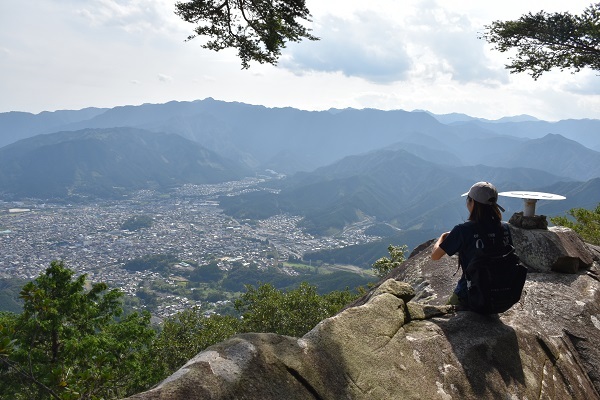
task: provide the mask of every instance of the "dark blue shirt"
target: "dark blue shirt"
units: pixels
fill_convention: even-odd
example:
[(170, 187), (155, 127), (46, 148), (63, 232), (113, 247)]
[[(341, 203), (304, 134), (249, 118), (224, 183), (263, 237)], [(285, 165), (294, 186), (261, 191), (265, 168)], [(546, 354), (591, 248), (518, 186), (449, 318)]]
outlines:
[(460, 279), (454, 292), (462, 299), (465, 299), (467, 295), (467, 285), (464, 270), (476, 253), (477, 249), (481, 249), (485, 248), (486, 242), (490, 246), (496, 247), (512, 245), (512, 239), (509, 228), (507, 223), (502, 222), (502, 230), (496, 226), (478, 224), (472, 221), (467, 221), (454, 227), (448, 235), (440, 245), (444, 252), (450, 256), (458, 253), (459, 257), (459, 263), (463, 271)]

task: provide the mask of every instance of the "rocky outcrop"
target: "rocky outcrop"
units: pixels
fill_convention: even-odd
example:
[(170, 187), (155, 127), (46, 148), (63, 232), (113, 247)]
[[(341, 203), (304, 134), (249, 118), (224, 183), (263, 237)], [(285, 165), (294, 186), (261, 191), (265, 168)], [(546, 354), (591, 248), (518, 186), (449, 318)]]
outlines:
[(590, 268), (594, 260), (593, 255), (589, 248), (575, 232), (569, 228), (559, 227), (553, 227), (546, 230), (531, 230), (512, 227), (511, 231), (517, 251), (522, 261), (529, 266), (530, 269), (539, 272), (548, 272), (552, 271), (568, 273), (577, 273), (578, 271)]
[[(444, 305), (458, 278), (455, 257), (445, 257), (436, 263), (429, 258), (432, 243), (428, 243), (363, 297), (335, 316), (323, 321), (301, 339), (271, 334), (245, 334), (211, 347), (197, 355), (175, 374), (150, 391), (136, 395), (132, 399), (377, 399), (600, 399), (600, 312), (598, 266), (593, 260), (586, 268), (588, 257), (598, 257), (584, 245), (567, 254), (581, 261), (574, 274), (556, 273), (547, 263), (556, 257), (531, 257), (530, 271), (521, 301), (505, 314), (489, 316), (455, 311)], [(535, 238), (544, 246), (557, 247), (570, 232), (556, 231), (559, 241), (540, 239), (535, 233), (525, 242), (515, 243), (517, 248), (526, 249)], [(513, 232), (515, 240), (521, 236)]]

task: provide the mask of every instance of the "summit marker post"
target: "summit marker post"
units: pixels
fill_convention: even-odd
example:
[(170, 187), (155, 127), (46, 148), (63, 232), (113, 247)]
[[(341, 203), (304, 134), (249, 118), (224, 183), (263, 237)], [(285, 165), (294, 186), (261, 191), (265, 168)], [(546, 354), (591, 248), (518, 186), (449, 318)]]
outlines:
[(535, 210), (536, 204), (538, 200), (563, 200), (567, 197), (560, 195), (540, 192), (528, 191), (510, 191), (498, 193), (499, 196), (511, 197), (516, 198), (520, 198), (524, 200), (524, 205), (523, 216), (527, 217), (531, 217), (535, 216)]

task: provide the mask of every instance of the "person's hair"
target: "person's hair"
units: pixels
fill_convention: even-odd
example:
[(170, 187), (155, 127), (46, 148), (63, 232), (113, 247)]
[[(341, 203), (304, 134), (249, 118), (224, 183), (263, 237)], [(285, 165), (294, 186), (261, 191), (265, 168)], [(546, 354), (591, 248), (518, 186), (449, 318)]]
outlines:
[(468, 219), (474, 222), (486, 225), (500, 225), (502, 220), (502, 215), (497, 205), (496, 204), (490, 205), (483, 204), (476, 201), (469, 196), (467, 196), (467, 201), (472, 201), (473, 207), (471, 211)]

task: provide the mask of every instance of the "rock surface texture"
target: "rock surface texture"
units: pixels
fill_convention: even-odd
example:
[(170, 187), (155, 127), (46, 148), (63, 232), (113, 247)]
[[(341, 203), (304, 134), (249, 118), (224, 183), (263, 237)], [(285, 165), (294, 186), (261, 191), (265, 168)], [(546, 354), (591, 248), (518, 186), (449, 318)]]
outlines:
[[(456, 312), (444, 304), (459, 277), (456, 257), (445, 257), (436, 263), (430, 259), (431, 242), (424, 244), (400, 267), (394, 270), (366, 295), (335, 316), (323, 321), (301, 339), (271, 334), (243, 334), (206, 349), (154, 389), (130, 398), (139, 400), (248, 399), (443, 399), (600, 399), (600, 311), (597, 249), (589, 249), (573, 232), (562, 229), (524, 232), (514, 227), (515, 246), (530, 270), (521, 301), (510, 310), (500, 315), (481, 315), (470, 312)], [(560, 266), (563, 258), (568, 258), (568, 267)]]

